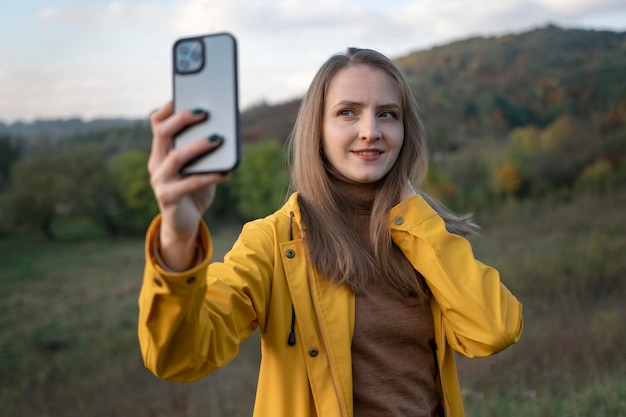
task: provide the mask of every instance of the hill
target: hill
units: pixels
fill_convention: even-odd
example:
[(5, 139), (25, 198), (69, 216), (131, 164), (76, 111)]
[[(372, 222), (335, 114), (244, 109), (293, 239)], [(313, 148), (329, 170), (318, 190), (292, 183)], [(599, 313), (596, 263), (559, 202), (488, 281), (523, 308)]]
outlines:
[(626, 108), (626, 33), (559, 28), (555, 26), (548, 26), (525, 33), (493, 37), (477, 37), (413, 53), (397, 60), (422, 105), (424, 116), (432, 141), (439, 144), (506, 132), (515, 127), (529, 125), (546, 126), (565, 113), (577, 118), (588, 118)]
[(79, 118), (71, 118), (69, 119), (60, 119), (38, 120), (29, 123), (20, 121), (7, 124), (0, 121), (0, 136), (18, 136), (24, 138), (29, 138), (46, 137), (55, 140), (91, 131), (106, 129), (132, 125), (135, 121), (127, 119), (97, 119), (90, 121), (85, 121)]

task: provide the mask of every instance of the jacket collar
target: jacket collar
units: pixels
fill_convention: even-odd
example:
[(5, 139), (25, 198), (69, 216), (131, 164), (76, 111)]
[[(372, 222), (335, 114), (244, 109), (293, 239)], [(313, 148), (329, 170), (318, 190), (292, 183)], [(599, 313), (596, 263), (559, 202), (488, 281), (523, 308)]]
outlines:
[(302, 223), (301, 212), (298, 203), (298, 193), (294, 192), (279, 210), (278, 215), (285, 216), (290, 219), (291, 233), (293, 240), (302, 238), (301, 233), (302, 227)]

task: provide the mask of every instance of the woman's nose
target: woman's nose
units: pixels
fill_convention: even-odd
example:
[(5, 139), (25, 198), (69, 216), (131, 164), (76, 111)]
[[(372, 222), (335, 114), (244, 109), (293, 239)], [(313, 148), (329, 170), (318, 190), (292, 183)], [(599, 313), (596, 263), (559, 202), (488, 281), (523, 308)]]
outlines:
[(360, 131), (359, 135), (361, 140), (372, 142), (379, 140), (382, 136), (378, 123), (377, 118), (373, 116), (365, 116), (361, 118), (359, 126)]

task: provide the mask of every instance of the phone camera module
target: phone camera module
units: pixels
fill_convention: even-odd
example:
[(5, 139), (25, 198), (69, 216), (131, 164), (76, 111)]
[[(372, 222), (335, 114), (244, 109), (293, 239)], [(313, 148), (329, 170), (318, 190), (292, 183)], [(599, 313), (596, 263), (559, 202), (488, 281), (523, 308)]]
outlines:
[(198, 72), (204, 65), (204, 47), (202, 42), (197, 40), (187, 40), (180, 43), (176, 48), (176, 70), (182, 74), (186, 74)]

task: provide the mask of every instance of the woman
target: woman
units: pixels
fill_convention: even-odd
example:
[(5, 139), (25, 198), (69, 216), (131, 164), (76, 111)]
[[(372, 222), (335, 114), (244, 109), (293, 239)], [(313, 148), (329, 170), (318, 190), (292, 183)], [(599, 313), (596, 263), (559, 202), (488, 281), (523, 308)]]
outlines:
[(254, 416), (463, 416), (463, 405), (452, 351), (471, 357), (489, 356), (518, 341), (522, 328), (521, 305), (500, 282), (498, 271), (475, 260), (468, 240), (475, 227), (468, 217), (456, 217), (432, 199), (412, 187), (421, 183), (427, 171), (427, 149), (416, 103), (402, 74), (389, 59), (374, 51), (352, 48), (344, 55), (334, 55), (318, 71), (304, 99), (290, 140), (293, 150), (292, 195), (281, 209), (268, 217), (248, 223), (222, 263), (209, 263), (212, 240), (200, 216), (210, 206), (220, 174), (178, 177), (180, 166), (196, 155), (215, 149), (221, 143), (201, 140), (188, 148), (171, 150), (172, 134), (207, 116), (186, 110), (173, 114), (170, 103), (150, 116), (154, 135), (149, 167), (152, 183), (161, 213), (148, 229), (146, 251), (147, 260), (140, 300), (139, 337), (145, 364), (159, 377), (176, 381), (193, 381), (223, 366), (236, 356), (239, 344), (259, 327), (263, 347)]

